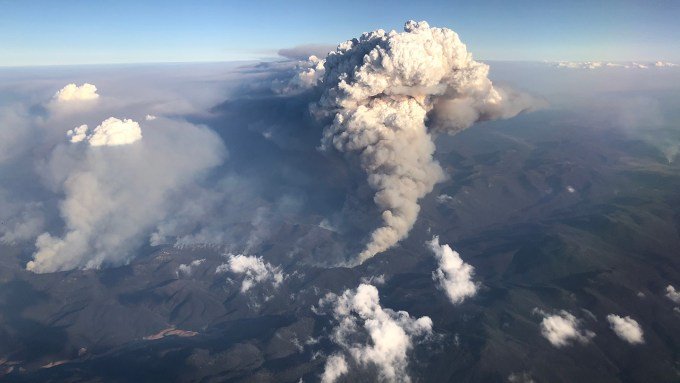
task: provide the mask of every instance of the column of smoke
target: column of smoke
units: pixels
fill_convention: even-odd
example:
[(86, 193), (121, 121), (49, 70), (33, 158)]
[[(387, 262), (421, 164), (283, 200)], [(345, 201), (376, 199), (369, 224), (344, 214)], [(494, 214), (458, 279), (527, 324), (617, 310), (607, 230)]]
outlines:
[(488, 77), (488, 66), (473, 60), (456, 33), (446, 28), (430, 28), (426, 22), (408, 21), (402, 33), (378, 30), (341, 44), (327, 56), (322, 70), (313, 68), (303, 73), (306, 77), (317, 77), (322, 91), (321, 100), (311, 108), (318, 115), (332, 118), (332, 122), (324, 129), (322, 148), (332, 148), (351, 156), (357, 156), (363, 170), (368, 175), (368, 184), (376, 191), (374, 201), (381, 211), (382, 225), (373, 231), (364, 249), (355, 262), (360, 263), (393, 246), (406, 236), (415, 223), (420, 209), (418, 201), (432, 190), (435, 184), (443, 180), (445, 175), (438, 162), (433, 159), (435, 148), (432, 135), (439, 132), (455, 133), (480, 120), (511, 117), (530, 107), (531, 99), (526, 96), (509, 93), (494, 87)]

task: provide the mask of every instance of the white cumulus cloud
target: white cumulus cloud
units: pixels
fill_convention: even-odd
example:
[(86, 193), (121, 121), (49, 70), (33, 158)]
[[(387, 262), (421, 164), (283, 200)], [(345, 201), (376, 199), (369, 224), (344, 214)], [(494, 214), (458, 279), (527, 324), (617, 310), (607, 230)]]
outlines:
[(655, 68), (656, 67), (676, 67), (680, 66), (680, 65), (674, 63), (668, 62), (658, 61), (654, 63)]
[(428, 247), (434, 254), (438, 262), (438, 268), (433, 274), (433, 279), (438, 282), (438, 286), (445, 292), (450, 301), (454, 304), (462, 303), (467, 298), (474, 296), (478, 290), (478, 286), (473, 280), (474, 268), (461, 259), (459, 253), (451, 249), (450, 245), (444, 244), (439, 244), (439, 236), (434, 236), (432, 240), (427, 243)]
[(205, 262), (205, 259), (200, 259), (192, 261), (188, 264), (181, 264), (178, 266), (177, 273), (178, 276), (191, 276), (194, 267), (196, 267), (200, 265)]
[(665, 296), (672, 301), (677, 304), (680, 304), (680, 291), (677, 291), (674, 286), (670, 285), (669, 284), (666, 288), (666, 292)]
[(610, 324), (611, 329), (615, 332), (618, 337), (632, 344), (639, 344), (644, 343), (643, 331), (637, 321), (629, 317), (630, 316), (623, 317), (613, 314), (607, 315), (607, 320)]
[(121, 120), (114, 117), (110, 117), (105, 120), (88, 134), (88, 125), (83, 125), (79, 126), (67, 132), (71, 142), (76, 143), (86, 140), (92, 146), (115, 146), (132, 144), (142, 139), (142, 131), (138, 123), (130, 119), (125, 119)]
[(432, 320), (428, 317), (413, 318), (405, 311), (395, 311), (381, 306), (377, 288), (368, 284), (360, 284), (356, 290), (347, 290), (340, 296), (330, 293), (319, 301), (319, 307), (330, 307), (331, 314), (338, 323), (333, 331), (332, 340), (342, 348), (342, 353), (330, 357), (327, 361), (325, 370), (322, 376), (323, 382), (331, 382), (349, 371), (347, 366), (350, 361), (358, 367), (376, 367), (381, 380), (392, 382), (411, 382), (407, 373), (408, 355), (416, 338), (431, 334), (432, 330)]
[(275, 289), (282, 283), (285, 277), (284, 273), (277, 267), (263, 260), (262, 257), (230, 254), (229, 253), (228, 262), (217, 267), (216, 272), (220, 273), (228, 271), (244, 276), (241, 286), (241, 291), (246, 292), (257, 284), (270, 283)]
[(562, 347), (567, 346), (575, 342), (586, 344), (595, 336), (594, 332), (582, 328), (582, 321), (578, 319), (570, 313), (564, 310), (552, 315), (537, 309), (533, 310), (544, 317), (540, 325), (542, 335), (555, 347)]
[(332, 355), (327, 358), (325, 365), (324, 371), (321, 377), (321, 383), (333, 383), (340, 377), (348, 372), (348, 366), (345, 357), (342, 355)]
[(529, 373), (525, 372), (520, 372), (522, 373), (511, 373), (508, 377), (508, 382), (511, 383), (535, 383), (534, 379), (533, 379)]
[(436, 201), (441, 204), (451, 203), (451, 202), (455, 201), (455, 198), (449, 195), (445, 194), (441, 194), (436, 197)]
[(79, 86), (74, 83), (70, 83), (55, 93), (53, 100), (62, 103), (66, 102), (87, 101), (95, 100), (99, 98), (99, 95), (97, 93), (97, 89), (95, 85), (89, 83), (85, 83)]
[[(581, 69), (590, 70), (612, 68), (637, 69), (648, 69), (651, 64), (645, 64), (634, 62), (620, 63), (612, 62), (590, 61), (579, 62), (561, 61), (562, 62), (550, 63), (557, 68), (576, 69)], [(658, 67), (663, 66), (674, 66), (671, 63), (666, 63), (658, 62), (653, 64)], [(655, 65), (659, 63), (662, 65)], [(672, 65), (663, 65), (665, 64), (670, 64)]]
[(554, 65), (559, 68), (578, 69), (596, 69), (601, 68), (605, 66), (612, 66), (611, 63), (595, 62), (589, 61), (584, 62), (559, 62)]
[(72, 143), (77, 143), (83, 141), (87, 138), (88, 126), (89, 125), (84, 124), (67, 131), (67, 135)]

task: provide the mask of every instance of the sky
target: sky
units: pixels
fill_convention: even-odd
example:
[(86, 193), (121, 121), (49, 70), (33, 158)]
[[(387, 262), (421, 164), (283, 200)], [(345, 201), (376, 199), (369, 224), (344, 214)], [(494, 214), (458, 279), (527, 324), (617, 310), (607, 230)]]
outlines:
[(400, 30), (407, 19), (425, 20), (434, 26), (448, 27), (458, 32), (476, 58), (488, 60), (547, 61), (575, 60), (640, 61), (680, 61), (680, 2), (656, 0), (638, 1), (537, 1), (533, 0), (439, 1), (344, 1), (335, 3), (320, 1), (184, 1), (166, 0), (162, 1), (0, 0), (0, 66), (72, 65), (81, 64), (224, 61), (261, 59), (276, 57), (277, 49), (312, 43), (333, 45), (368, 31), (380, 28)]

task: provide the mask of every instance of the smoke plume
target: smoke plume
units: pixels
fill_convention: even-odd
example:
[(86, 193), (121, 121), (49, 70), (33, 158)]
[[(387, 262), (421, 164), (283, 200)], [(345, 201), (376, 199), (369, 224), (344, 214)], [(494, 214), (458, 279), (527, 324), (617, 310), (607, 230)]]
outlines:
[(59, 202), (59, 212), (65, 226), (63, 236), (45, 232), (36, 238), (33, 259), (25, 266), (29, 271), (43, 273), (83, 268), (99, 268), (104, 265), (120, 265), (126, 263), (135, 256), (134, 249), (140, 246), (146, 233), (150, 232), (157, 223), (167, 217), (183, 188), (197, 181), (203, 173), (223, 161), (225, 149), (215, 134), (206, 128), (187, 123), (162, 119), (147, 123), (143, 140), (141, 129), (136, 121), (111, 118), (106, 120), (89, 134), (84, 124), (69, 133), (70, 143), (57, 145), (41, 170), (44, 181), (56, 192), (65, 196)]
[(455, 32), (445, 28), (432, 28), (425, 22), (407, 21), (403, 33), (379, 31), (364, 33), (361, 37), (343, 43), (326, 57), (323, 76), (318, 85), (322, 91), (321, 99), (312, 109), (319, 116), (333, 119), (324, 129), (322, 148), (333, 148), (351, 157), (358, 157), (361, 168), (367, 174), (370, 187), (375, 190), (374, 201), (381, 211), (382, 225), (373, 231), (368, 242), (356, 261), (360, 263), (393, 246), (406, 236), (415, 223), (420, 209), (418, 201), (433, 189), (434, 185), (446, 178), (443, 170), (433, 156), (435, 149), (432, 134), (440, 132), (455, 133), (480, 120), (511, 117), (531, 107), (531, 98), (495, 89), (487, 76), (489, 67), (485, 64), (475, 61)]

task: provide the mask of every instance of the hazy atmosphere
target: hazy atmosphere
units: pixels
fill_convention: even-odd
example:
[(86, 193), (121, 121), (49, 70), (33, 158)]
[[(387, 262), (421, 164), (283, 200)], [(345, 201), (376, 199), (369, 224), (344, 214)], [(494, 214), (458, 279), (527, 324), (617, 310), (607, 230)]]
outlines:
[(0, 1), (0, 380), (14, 382), (674, 382), (680, 379), (680, 194), (680, 7), (676, 2), (485, 2), (293, 3), (18, 1)]

